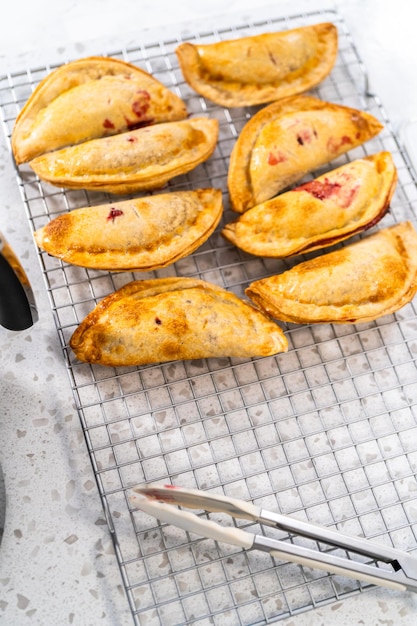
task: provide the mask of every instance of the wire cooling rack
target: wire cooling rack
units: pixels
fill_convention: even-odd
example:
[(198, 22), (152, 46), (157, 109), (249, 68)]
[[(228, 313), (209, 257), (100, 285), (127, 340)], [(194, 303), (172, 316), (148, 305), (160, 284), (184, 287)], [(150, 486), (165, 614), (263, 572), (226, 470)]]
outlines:
[[(134, 368), (112, 368), (78, 363), (68, 347), (68, 340), (77, 325), (102, 297), (133, 279), (172, 275), (196, 276), (215, 283), (241, 295), (250, 281), (284, 270), (290, 262), (261, 259), (246, 254), (226, 242), (218, 233), (223, 225), (236, 217), (229, 209), (226, 181), (229, 154), (238, 134), (255, 108), (223, 109), (199, 97), (184, 82), (174, 53), (180, 37), (125, 49), (96, 51), (129, 61), (148, 71), (183, 98), (191, 115), (207, 115), (219, 119), (220, 131), (217, 149), (209, 161), (168, 184), (168, 190), (213, 186), (224, 190), (224, 218), (218, 229), (198, 251), (165, 270), (144, 274), (92, 271), (70, 266), (39, 251), (39, 257), (74, 396), (134, 622), (141, 625), (264, 625), (343, 598), (368, 588), (359, 582), (275, 560), (265, 553), (246, 552), (194, 536), (129, 509), (125, 491), (139, 483), (161, 481), (242, 498), (271, 509), (410, 551), (416, 544), (417, 510), (417, 319), (415, 302), (375, 322), (358, 325), (282, 325), (289, 341), (289, 352), (273, 357), (245, 360), (228, 358), (178, 362)], [(416, 224), (416, 180), (408, 158), (392, 130), (378, 98), (368, 93), (365, 69), (344, 23), (337, 12), (325, 10), (262, 20), (208, 32), (197, 30), (186, 39), (205, 42), (288, 28), (329, 20), (339, 29), (339, 55), (331, 75), (313, 92), (321, 98), (369, 111), (386, 125), (378, 137), (335, 161), (328, 168), (380, 150), (390, 150), (398, 168), (399, 183), (383, 226), (408, 219)], [(79, 206), (107, 202), (107, 195), (58, 189), (40, 182), (27, 165), (15, 171), (30, 224), (34, 231), (58, 214)], [(41, 66), (0, 77), (0, 97), (3, 129), (9, 142), (15, 118), (37, 83), (55, 67)], [(298, 542), (304, 541), (246, 523), (251, 530)]]

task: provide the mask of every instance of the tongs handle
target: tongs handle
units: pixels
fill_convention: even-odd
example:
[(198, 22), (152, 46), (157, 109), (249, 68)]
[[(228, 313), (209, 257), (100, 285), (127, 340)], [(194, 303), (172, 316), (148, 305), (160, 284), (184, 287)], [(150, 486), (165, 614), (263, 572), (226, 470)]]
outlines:
[[(377, 585), (399, 591), (417, 591), (417, 585), (412, 585), (406, 576), (401, 573), (384, 570), (376, 566), (357, 562), (328, 553), (315, 550), (287, 542), (271, 539), (257, 535), (252, 548), (266, 551), (272, 556), (281, 560), (293, 562), (311, 568), (320, 569), (330, 573), (360, 580), (369, 584)], [(280, 543), (279, 549), (275, 546)]]
[(261, 510), (259, 519), (264, 523), (289, 532), (298, 535), (313, 539), (326, 544), (345, 549), (352, 552), (388, 563), (398, 560), (399, 557), (407, 554), (389, 546), (377, 543), (364, 538), (347, 535), (332, 529), (277, 513), (263, 510)]

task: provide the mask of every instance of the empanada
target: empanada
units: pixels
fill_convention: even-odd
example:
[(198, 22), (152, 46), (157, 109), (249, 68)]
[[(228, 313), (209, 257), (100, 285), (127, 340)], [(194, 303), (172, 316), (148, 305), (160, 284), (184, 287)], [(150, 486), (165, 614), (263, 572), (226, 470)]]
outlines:
[(398, 310), (411, 301), (417, 290), (417, 234), (411, 222), (404, 222), (379, 231), (346, 247), (300, 263), (284, 273), (253, 282), (246, 290), (247, 296), (263, 310), (276, 319), (296, 323), (347, 323), (368, 322)]
[(46, 76), (36, 88), (17, 117), (12, 136), (12, 147), (16, 163), (26, 162), (43, 153), (104, 136), (108, 136), (150, 124), (180, 120), (187, 118), (187, 110), (183, 101), (155, 78), (140, 68), (115, 58), (101, 57), (90, 57), (63, 64)]
[(237, 107), (261, 104), (306, 91), (317, 85), (329, 74), (337, 58), (338, 39), (336, 27), (329, 22), (284, 31), (268, 33), (208, 44), (183, 43), (176, 48), (176, 53), (184, 78), (197, 93), (220, 105), (228, 107)]
[(226, 225), (222, 231), (223, 236), (238, 247), (251, 254), (259, 256), (281, 258), (303, 253), (332, 245), (375, 225), (386, 214), (397, 180), (397, 172), (391, 154), (387, 152), (381, 152), (374, 155), (353, 161), (246, 211), (235, 221)]
[(52, 255), (72, 264), (90, 268), (112, 270), (152, 270), (164, 267), (193, 252), (209, 237), (216, 227), (222, 214), (222, 191), (208, 188), (189, 191), (181, 191), (155, 195), (103, 205), (80, 208), (59, 216), (34, 233), (35, 239), (39, 247)]
[(131, 282), (103, 299), (86, 317), (74, 332), (70, 340), (70, 346), (79, 360), (87, 362), (115, 366), (130, 366), (175, 360), (196, 359), (214, 357), (252, 357), (267, 356), (288, 350), (288, 344), (285, 336), (279, 326), (258, 310), (235, 295), (217, 286), (198, 279), (172, 277)]
[(266, 106), (255, 114), (246, 124), (239, 135), (231, 153), (228, 175), (228, 184), (232, 209), (241, 213), (271, 198), (316, 168), (331, 161), (340, 155), (372, 138), (383, 128), (382, 124), (370, 114), (348, 107), (323, 101), (312, 96), (302, 95), (283, 99)]
[(218, 120), (202, 117), (174, 122), (162, 123), (108, 137), (92, 140), (84, 143), (45, 154), (34, 159), (29, 163), (40, 179), (57, 186), (71, 188), (79, 188), (104, 191), (116, 194), (125, 194), (141, 190), (150, 190), (162, 187), (167, 182), (174, 177), (188, 172), (207, 159), (215, 149), (218, 135)]

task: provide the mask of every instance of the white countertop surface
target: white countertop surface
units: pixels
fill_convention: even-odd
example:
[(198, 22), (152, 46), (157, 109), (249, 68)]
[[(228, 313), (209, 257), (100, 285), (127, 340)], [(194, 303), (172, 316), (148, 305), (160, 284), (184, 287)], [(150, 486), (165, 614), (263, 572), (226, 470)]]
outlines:
[[(7, 497), (6, 522), (0, 552), (0, 623), (10, 626), (87, 625), (123, 626), (132, 623), (83, 436), (74, 403), (35, 249), (16, 182), (10, 155), (1, 136), (0, 141), (0, 227), (24, 265), (33, 287), (41, 320), (33, 327), (18, 334), (0, 328), (0, 462), (5, 478)], [(10, 2), (6, 0), (0, 23), (0, 74), (31, 64), (34, 59), (85, 55), (95, 51), (96, 40), (126, 41), (139, 37), (142, 31), (178, 32), (183, 21), (200, 20), (208, 25), (216, 22), (216, 16), (226, 13), (240, 17), (270, 3), (250, 0), (208, 1), (185, 0), (175, 3), (163, 1), (103, 0), (47, 0)], [(402, 135), (417, 110), (417, 48), (415, 34), (414, 5), (408, 0), (338, 0), (335, 4), (346, 22), (369, 73), (373, 91), (378, 94), (396, 131)], [(417, 596), (376, 589), (283, 621), (286, 626), (333, 624), (342, 626), (350, 624), (412, 626), (417, 620)], [(289, 4), (275, 0), (277, 16), (290, 5), (293, 12), (297, 6), (296, 0)], [(322, 7), (319, 2), (311, 2), (312, 7)]]

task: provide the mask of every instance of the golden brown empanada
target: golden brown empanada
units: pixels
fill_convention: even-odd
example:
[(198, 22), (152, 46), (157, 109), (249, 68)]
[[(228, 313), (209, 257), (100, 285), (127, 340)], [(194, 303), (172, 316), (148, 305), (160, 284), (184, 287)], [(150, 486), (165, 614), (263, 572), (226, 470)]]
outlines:
[(348, 107), (323, 101), (312, 96), (302, 95), (283, 99), (266, 106), (255, 114), (244, 126), (232, 150), (228, 175), (228, 183), (232, 208), (240, 213), (269, 199), (303, 177), (307, 173), (372, 138), (383, 128), (380, 122), (370, 114)]
[(215, 149), (218, 135), (218, 120), (198, 117), (174, 122), (162, 123), (108, 137), (96, 139), (39, 156), (29, 163), (40, 179), (53, 185), (70, 188), (79, 188), (104, 191), (116, 194), (125, 194), (141, 190), (150, 190), (162, 187), (167, 182), (174, 177), (188, 172), (207, 159)]
[(228, 107), (237, 107), (261, 104), (306, 91), (317, 85), (329, 74), (337, 58), (338, 39), (336, 27), (329, 22), (284, 31), (268, 33), (209, 44), (195, 44), (187, 42), (177, 46), (176, 53), (184, 78), (197, 93), (220, 105)]
[(187, 112), (184, 102), (161, 83), (142, 69), (118, 59), (103, 57), (89, 57), (65, 64), (52, 71), (36, 88), (17, 117), (12, 136), (12, 147), (16, 163), (26, 162), (43, 153), (104, 136), (112, 135), (146, 125), (185, 119)]
[(210, 188), (190, 191), (181, 191), (155, 195), (103, 205), (80, 208), (59, 216), (34, 233), (37, 245), (50, 254), (72, 264), (95, 269), (116, 270), (152, 270), (164, 267), (193, 252), (210, 236), (216, 227), (222, 214), (222, 191)]
[(411, 301), (417, 290), (417, 234), (411, 222), (404, 222), (380, 231), (350, 245), (302, 263), (283, 273), (253, 282), (246, 290), (246, 294), (263, 310), (276, 319), (296, 323), (347, 323), (368, 322), (396, 311)]
[(222, 288), (198, 279), (170, 277), (151, 280), (133, 281), (106, 297), (86, 317), (71, 336), (70, 345), (79, 360), (113, 366), (128, 366), (175, 360), (194, 359), (214, 357), (252, 357), (267, 356), (288, 350), (288, 342), (278, 325), (248, 303)]
[(235, 221), (226, 225), (222, 231), (224, 237), (243, 250), (257, 256), (281, 258), (303, 253), (332, 245), (375, 225), (386, 213), (397, 182), (397, 172), (391, 154), (387, 152), (381, 152), (374, 155), (353, 161), (246, 211)]

